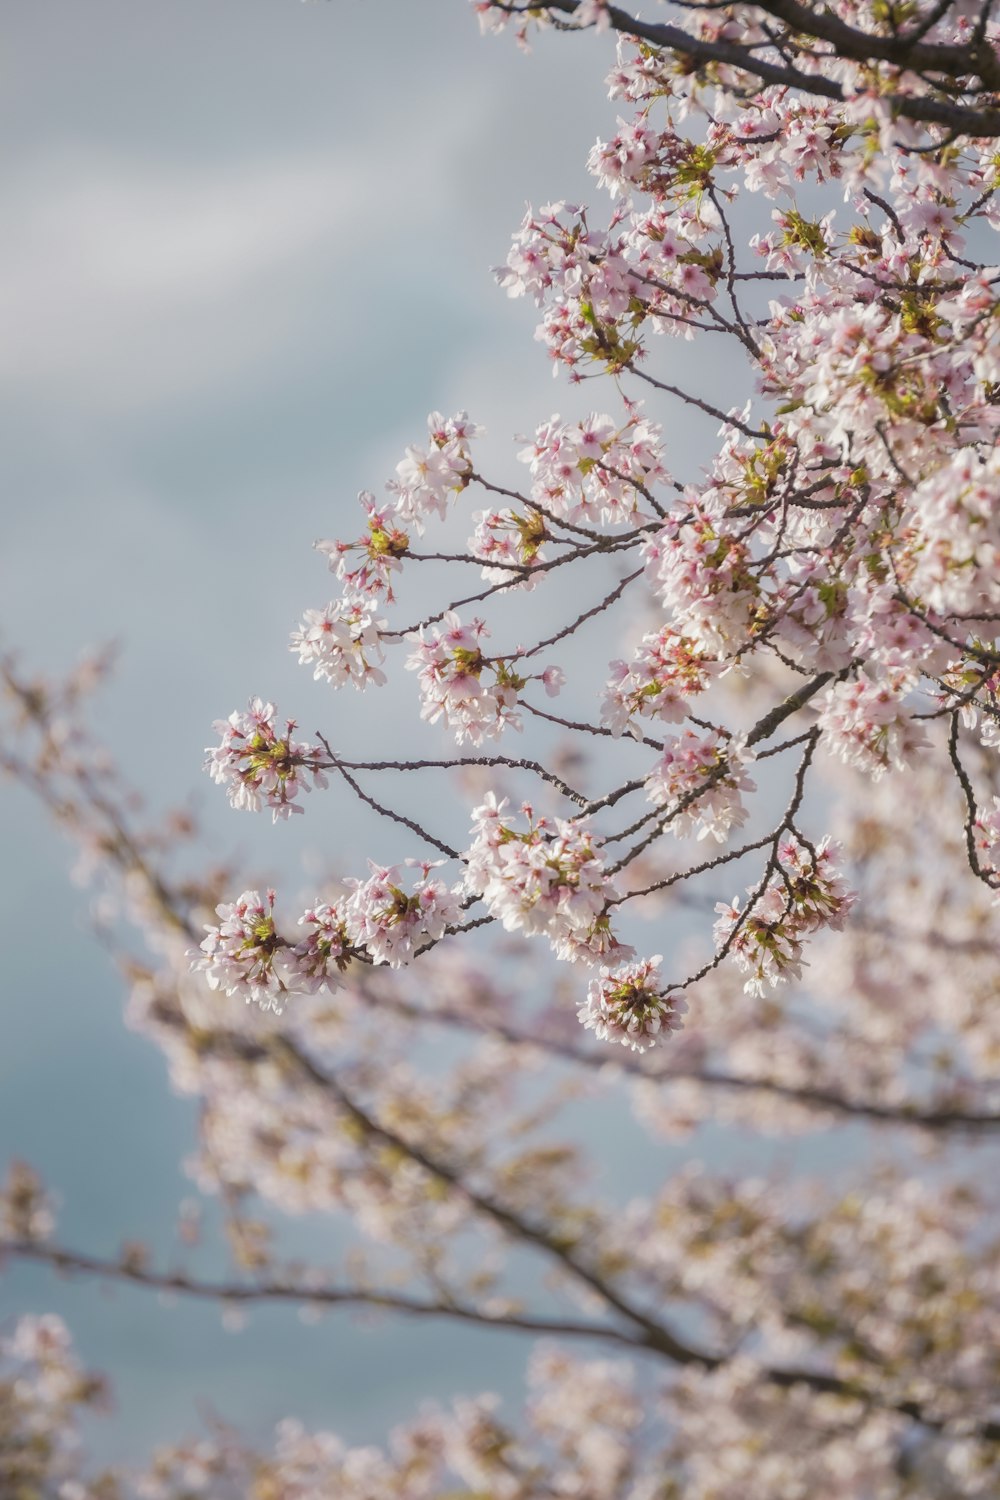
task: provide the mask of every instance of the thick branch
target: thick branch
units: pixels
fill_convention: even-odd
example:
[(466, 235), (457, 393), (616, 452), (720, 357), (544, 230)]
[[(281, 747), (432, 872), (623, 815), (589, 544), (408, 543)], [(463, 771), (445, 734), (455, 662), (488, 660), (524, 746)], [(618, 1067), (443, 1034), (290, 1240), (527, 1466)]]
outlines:
[[(742, 43), (700, 38), (673, 24), (643, 22), (614, 4), (607, 11), (612, 26), (620, 32), (672, 52), (681, 59), (732, 66), (768, 85), (795, 89), (801, 92), (844, 102), (846, 95), (840, 85), (818, 73), (808, 73), (790, 64), (767, 61)], [(889, 60), (902, 69), (913, 67), (912, 56), (933, 58), (923, 64), (951, 77), (972, 73), (993, 86), (997, 65), (987, 60), (984, 46), (971, 49), (928, 46), (913, 41), (908, 52), (901, 43), (897, 55), (888, 57), (884, 49), (894, 45), (886, 39), (856, 33), (868, 46), (867, 52), (843, 50), (842, 55), (860, 61)], [(991, 102), (983, 106), (958, 103), (935, 97), (892, 94), (888, 98), (895, 115), (921, 122), (942, 125), (958, 133), (974, 137), (1000, 137), (1000, 112)], [(844, 27), (850, 47), (855, 48), (853, 28), (845, 26), (824, 10), (822, 15), (784, 0), (766, 0), (759, 8), (777, 16), (781, 9), (802, 17), (802, 33), (823, 40), (818, 26)], [(571, 15), (578, 9), (579, 0), (547, 0), (546, 10)], [(517, 14), (529, 8), (525, 5), (498, 6)]]

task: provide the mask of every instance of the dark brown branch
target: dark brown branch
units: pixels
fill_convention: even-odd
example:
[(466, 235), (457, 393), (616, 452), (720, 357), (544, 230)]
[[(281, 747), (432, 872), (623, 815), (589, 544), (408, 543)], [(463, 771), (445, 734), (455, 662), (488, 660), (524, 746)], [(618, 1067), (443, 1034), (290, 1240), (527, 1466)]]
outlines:
[[(858, 61), (888, 61), (902, 70), (924, 68), (952, 78), (978, 75), (985, 88), (1000, 87), (996, 59), (989, 56), (986, 43), (973, 48), (941, 46), (905, 38), (884, 38), (857, 31), (836, 19), (827, 9), (820, 11), (785, 0), (763, 0), (759, 8), (781, 19), (793, 16), (802, 35), (829, 41), (829, 28), (834, 28), (840, 40), (835, 54)], [(735, 68), (764, 83), (842, 102), (846, 97), (840, 85), (818, 73), (809, 73), (790, 65), (761, 59), (747, 44), (698, 37), (674, 24), (645, 22), (612, 4), (607, 11), (613, 29), (696, 63), (718, 63)], [(925, 123), (942, 125), (964, 135), (975, 137), (1000, 137), (1000, 113), (989, 96), (986, 105), (958, 103), (945, 98), (894, 94), (888, 98), (895, 115)], [(577, 11), (579, 0), (547, 0), (544, 9), (572, 16)], [(526, 4), (499, 4), (498, 8), (517, 14), (532, 9)], [(986, 89), (969, 90), (975, 96)]]
[(949, 758), (964, 795), (966, 806), (966, 817), (964, 827), (968, 860), (972, 872), (992, 890), (1000, 889), (1000, 875), (997, 871), (985, 869), (979, 859), (975, 841), (975, 826), (979, 815), (974, 792), (969, 776), (961, 760), (958, 747), (959, 714), (955, 711), (952, 715), (948, 746)]
[[(329, 766), (323, 769), (332, 769), (341, 766), (353, 771), (401, 771), (408, 772), (426, 769), (448, 769), (468, 767), (498, 767), (529, 772), (555, 787), (569, 800), (589, 809), (594, 806), (583, 794), (573, 789), (563, 779), (534, 760), (497, 755), (455, 757), (451, 759), (428, 759), (408, 761), (389, 760), (358, 762), (342, 759), (333, 754)], [(317, 732), (318, 739), (324, 738)]]
[(572, 635), (584, 624), (614, 605), (621, 597), (629, 585), (643, 575), (644, 569), (640, 568), (625, 576), (604, 598), (595, 605), (582, 612), (569, 624), (521, 654), (516, 660), (524, 660)]

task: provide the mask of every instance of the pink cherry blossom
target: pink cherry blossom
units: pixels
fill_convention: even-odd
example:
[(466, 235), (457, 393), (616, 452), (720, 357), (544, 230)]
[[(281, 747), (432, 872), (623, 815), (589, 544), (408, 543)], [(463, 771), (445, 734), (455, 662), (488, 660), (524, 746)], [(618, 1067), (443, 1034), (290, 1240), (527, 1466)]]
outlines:
[(222, 903), (216, 909), (220, 924), (206, 926), (207, 936), (201, 942), (202, 955), (193, 965), (204, 973), (209, 987), (256, 1002), (263, 1008), (280, 1012), (287, 997), (296, 987), (297, 969), (291, 952), (276, 930), (273, 915), (275, 892), (268, 891), (263, 901), (257, 891), (247, 890), (231, 903)]
[(226, 787), (230, 802), (234, 808), (258, 811), (263, 804), (272, 809), (273, 821), (304, 810), (295, 800), (300, 790), (308, 791), (313, 786), (324, 787), (328, 784), (322, 768), (325, 756), (321, 747), (292, 739), (295, 722), (289, 719), (282, 735), (277, 734), (274, 705), (253, 698), (246, 713), (235, 712), (226, 720), (216, 721), (213, 727), (222, 735), (221, 744), (207, 749), (206, 767), (216, 782)]
[(847, 888), (837, 865), (839, 849), (826, 838), (814, 850), (790, 836), (779, 845), (775, 857), (776, 870), (757, 894), (745, 909), (738, 900), (717, 906), (716, 941), (721, 948), (724, 944), (742, 970), (749, 974), (745, 987), (748, 993), (763, 995), (766, 987), (802, 977), (804, 939), (824, 928), (841, 929), (856, 898)]
[(718, 843), (724, 842), (733, 828), (740, 828), (748, 815), (740, 793), (756, 791), (756, 785), (742, 768), (748, 756), (745, 746), (731, 739), (727, 741), (714, 731), (704, 736), (687, 729), (682, 736), (666, 736), (663, 755), (646, 779), (647, 795), (654, 804), (674, 810), (669, 821), (670, 829), (679, 836), (694, 830), (700, 840), (710, 836)]
[(348, 595), (321, 610), (307, 609), (300, 626), (291, 637), (291, 649), (297, 652), (301, 665), (312, 666), (314, 679), (328, 681), (336, 688), (348, 683), (361, 690), (370, 685), (381, 686), (387, 681), (380, 664), (385, 660), (381, 637), (387, 623), (377, 618), (370, 602)]
[(328, 556), (331, 567), (347, 587), (348, 597), (368, 595), (373, 598), (382, 592), (390, 604), (393, 599), (392, 576), (401, 570), (401, 560), (409, 549), (409, 536), (396, 525), (393, 513), (387, 508), (379, 508), (374, 496), (368, 491), (358, 496), (367, 516), (367, 532), (354, 543), (320, 540), (315, 544), (318, 551)]
[(398, 967), (409, 962), (419, 947), (442, 937), (449, 926), (461, 922), (461, 909), (457, 899), (461, 886), (451, 889), (429, 872), (437, 866), (427, 863), (421, 864), (422, 875), (408, 895), (404, 889), (399, 867), (379, 867), (370, 861), (371, 875), (366, 881), (351, 879), (346, 883), (352, 892), (342, 907), (344, 930), (353, 944), (368, 951), (375, 963)]
[(662, 956), (655, 955), (651, 958), (612, 968), (601, 966), (598, 977), (591, 981), (586, 1001), (580, 1007), (578, 1017), (585, 1028), (593, 1030), (600, 1041), (616, 1041), (640, 1053), (655, 1045), (660, 1036), (681, 1029), (688, 1006), (682, 997), (660, 993)]
[(426, 446), (411, 445), (397, 466), (395, 479), (388, 487), (395, 498), (395, 515), (404, 526), (410, 524), (421, 533), (428, 519), (435, 515), (444, 518), (450, 499), (465, 489), (472, 471), (471, 444), (483, 431), (462, 412), (449, 419), (434, 411), (428, 418), (430, 440)]

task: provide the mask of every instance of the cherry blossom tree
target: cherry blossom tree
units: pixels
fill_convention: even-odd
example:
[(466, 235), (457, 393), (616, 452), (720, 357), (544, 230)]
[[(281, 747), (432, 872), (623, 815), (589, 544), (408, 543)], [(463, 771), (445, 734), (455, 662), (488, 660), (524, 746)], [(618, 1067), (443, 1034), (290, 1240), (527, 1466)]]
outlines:
[[(300, 732), (259, 697), (218, 721), (206, 766), (235, 809), (287, 819), (338, 795), (360, 800), (394, 841), (396, 863), (330, 871), (302, 909), (230, 869), (180, 868), (190, 825), (143, 820), (87, 730), (83, 704), (101, 663), (51, 684), (8, 661), (3, 763), (81, 843), (94, 880), (120, 904), (108, 931), (128, 979), (128, 1019), (163, 1047), (175, 1086), (201, 1101), (197, 1185), (224, 1203), (234, 1272), (224, 1283), (163, 1267), (147, 1246), (103, 1262), (59, 1240), (47, 1186), (15, 1162), (0, 1207), (4, 1254), (236, 1307), (269, 1301), (513, 1328), (543, 1340), (530, 1357), (525, 1423), (478, 1395), (419, 1419), (377, 1453), (286, 1422), (267, 1448), (223, 1427), (158, 1455), (136, 1485), (143, 1496), (562, 1496), (719, 1499), (996, 1494), (1000, 1483), (1000, 1233), (997, 1219), (1000, 653), (1000, 256), (1000, 33), (987, 2), (680, 4), (646, 22), (600, 0), (477, 1), (481, 27), (529, 42), (544, 27), (619, 34), (608, 85), (623, 117), (587, 159), (604, 206), (555, 203), (528, 212), (496, 277), (507, 294), (538, 304), (537, 336), (561, 382), (601, 381), (586, 418), (545, 415), (502, 473), (485, 472), (478, 420), (435, 412), (382, 491), (362, 494), (357, 535), (319, 542), (340, 593), (302, 615), (290, 647), (315, 678), (340, 694), (336, 732)], [(24, 1320), (0, 1345), (0, 1475), (15, 1495), (112, 1496), (118, 1479), (86, 1477), (73, 1444), (77, 1409), (98, 1396), (57, 1319)], [(636, 1133), (691, 1140), (692, 1163), (623, 1207), (586, 1192), (586, 1150), (559, 1112), (582, 1095), (593, 1110), (633, 1106)], [(707, 1124), (755, 1137), (821, 1135), (844, 1172), (735, 1179), (694, 1159)], [(364, 753), (366, 704), (395, 680), (408, 683), (437, 755)], [(351, 1222), (356, 1244), (332, 1266), (290, 1262), (275, 1235), (279, 1215), (307, 1209)], [(717, 433), (699, 472), (676, 474), (671, 433), (695, 411)], [(436, 605), (419, 613), (414, 579), (431, 574)], [(420, 1046), (450, 1035), (446, 1068)], [(527, 1293), (519, 1269), (525, 1255), (540, 1274)]]

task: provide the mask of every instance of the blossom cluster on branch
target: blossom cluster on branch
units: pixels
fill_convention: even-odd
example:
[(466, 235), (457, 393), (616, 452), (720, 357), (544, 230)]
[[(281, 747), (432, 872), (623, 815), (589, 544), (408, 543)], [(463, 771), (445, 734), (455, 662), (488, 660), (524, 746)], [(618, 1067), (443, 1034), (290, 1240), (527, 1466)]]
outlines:
[[(236, 870), (173, 871), (189, 823), (144, 824), (88, 738), (80, 710), (89, 672), (53, 687), (7, 664), (1, 761), (82, 843), (86, 865), (144, 937), (139, 956), (111, 924), (130, 981), (129, 1020), (164, 1049), (175, 1086), (201, 1102), (195, 1181), (222, 1204), (234, 1275), (212, 1284), (128, 1245), (105, 1261), (60, 1244), (43, 1184), (19, 1166), (0, 1197), (0, 1254), (239, 1307), (277, 1299), (321, 1312), (358, 1305), (616, 1349), (616, 1360), (575, 1358), (547, 1344), (530, 1367), (530, 1422), (508, 1427), (489, 1400), (468, 1400), (401, 1433), (388, 1457), (286, 1424), (266, 1455), (227, 1431), (161, 1456), (141, 1494), (435, 1495), (455, 1483), (508, 1500), (577, 1493), (612, 1500), (777, 1500), (995, 1495), (1000, 1484), (1000, 1278), (998, 1272), (1000, 749), (1000, 255), (1000, 34), (987, 3), (682, 5), (666, 22), (640, 22), (605, 0), (475, 1), (485, 30), (620, 32), (608, 88), (623, 117), (587, 158), (607, 211), (561, 202), (529, 210), (496, 277), (509, 295), (538, 304), (537, 336), (560, 379), (606, 381), (589, 414), (543, 416), (505, 474), (486, 474), (479, 426), (438, 412), (345, 537), (319, 542), (342, 593), (303, 615), (290, 647), (325, 689), (409, 691), (426, 756), (361, 757), (344, 748), (370, 697), (305, 741), (260, 697), (218, 722), (206, 766), (237, 808), (284, 818), (343, 790), (399, 841), (391, 862), (333, 872), (287, 920), (275, 892)], [(584, 1097), (595, 1116), (631, 1102), (640, 1138), (684, 1140), (707, 1125), (750, 1142), (822, 1131), (844, 1167), (835, 1182), (780, 1170), (725, 1174), (692, 1162), (624, 1203), (587, 1186), (588, 1151), (559, 1112)], [(45, 1392), (45, 1358), (73, 1368), (63, 1333), (29, 1324), (0, 1350), (22, 1373), (0, 1381), (0, 1431), (71, 1424), (65, 1380)], [(275, 1235), (280, 1215), (306, 1210), (347, 1222), (353, 1243), (333, 1264), (285, 1259)], [(698, 387), (690, 346), (706, 349), (737, 398)], [(417, 1042), (443, 1034), (459, 1060), (425, 1068)], [(700, 468), (677, 435), (700, 422), (707, 440)], [(412, 605), (418, 579), (434, 579), (434, 607)], [(912, 1165), (919, 1151), (936, 1154), (924, 1182)]]
[[(622, 410), (543, 420), (519, 455), (528, 480), (486, 477), (476, 457), (483, 430), (466, 415), (430, 414), (427, 439), (406, 449), (382, 503), (365, 491), (361, 537), (318, 543), (347, 592), (324, 608), (309, 610), (291, 641), (301, 660), (334, 686), (384, 686), (394, 649), (410, 644), (404, 665), (417, 674), (421, 718), (461, 745), (540, 736), (553, 722), (579, 743), (626, 734), (636, 747), (586, 795), (517, 754), (526, 802), (548, 804), (527, 838), (505, 826), (489, 870), (473, 803), (474, 843), (458, 849), (427, 823), (396, 813), (363, 788), (367, 772), (500, 766), (501, 757), (354, 763), (328, 745), (278, 736), (271, 704), (230, 715), (208, 764), (237, 807), (300, 811), (299, 790), (334, 778), (405, 826), (453, 867), (416, 895), (398, 893), (367, 914), (356, 875), (347, 940), (360, 961), (404, 963), (448, 933), (489, 920), (545, 938), (563, 961), (627, 965), (636, 949), (619, 931), (628, 901), (657, 884), (633, 875), (658, 863), (661, 835), (711, 837), (721, 852), (687, 872), (760, 858), (749, 906), (715, 925), (715, 956), (675, 978), (680, 992), (731, 956), (759, 987), (798, 973), (816, 931), (841, 925), (850, 902), (831, 842), (818, 847), (802, 826), (814, 761), (827, 754), (880, 778), (928, 754), (949, 757), (966, 793), (974, 873), (993, 883), (989, 829), (955, 750), (933, 734), (937, 721), (976, 724), (987, 745), (997, 732), (992, 624), (1000, 605), (996, 511), (999, 302), (986, 239), (999, 227), (997, 150), (990, 132), (953, 141), (936, 119), (901, 108), (913, 95), (905, 45), (924, 60), (922, 78), (964, 46), (974, 74), (990, 24), (951, 7), (894, 26), (893, 43), (849, 6), (836, 23), (795, 6), (691, 8), (691, 37), (739, 44), (744, 60), (774, 55), (836, 85), (834, 92), (746, 80), (720, 57), (684, 71), (613, 6), (477, 4), (484, 26), (608, 23), (624, 33), (609, 91), (629, 113), (587, 161), (612, 203), (603, 228), (595, 211), (561, 202), (528, 213), (498, 278), (510, 296), (531, 296), (542, 311), (537, 336), (573, 382), (610, 374)], [(294, 941), (274, 928), (234, 950), (228, 902), (206, 940), (213, 981), (271, 1003), (297, 988)], [(746, 404), (729, 410), (649, 368), (677, 342), (704, 341), (746, 375)], [(588, 606), (535, 643), (503, 643), (511, 593), (569, 597), (569, 566)], [(700, 476), (676, 477), (669, 409), (684, 405), (721, 423), (719, 445)], [(439, 570), (442, 607), (409, 624), (392, 618), (416, 565)], [(762, 786), (772, 790), (787, 763), (790, 801), (764, 834), (765, 798), (745, 763), (779, 756)], [(475, 529), (463, 551), (420, 551), (414, 539), (439, 526), (450, 536), (462, 515)], [(608, 658), (603, 689), (594, 684), (593, 623), (604, 641), (617, 625), (632, 653)], [(832, 883), (837, 898), (804, 908), (793, 887)], [(583, 705), (564, 715), (538, 701), (538, 688)], [(752, 689), (758, 712), (748, 725), (734, 682)], [(628, 1026), (604, 1031), (631, 1046), (653, 1034)], [(868, 37), (870, 56), (837, 50), (846, 35)], [(771, 12), (790, 34), (784, 45), (762, 17)], [(666, 398), (662, 422), (637, 399)], [(446, 581), (472, 569), (484, 587)], [(581, 675), (576, 637), (592, 642)], [(795, 848), (793, 880), (780, 851)], [(682, 874), (669, 859), (663, 887)]]

